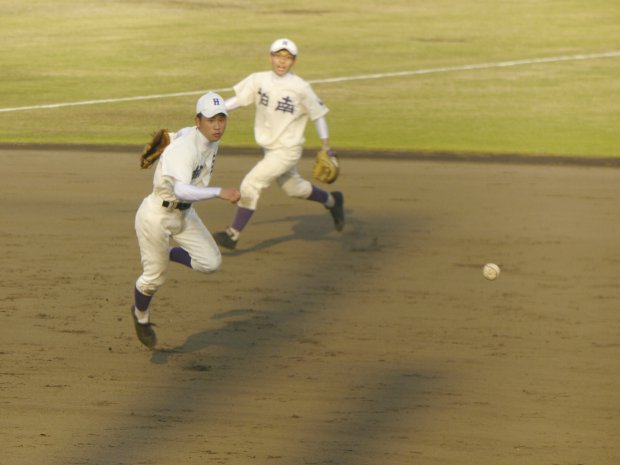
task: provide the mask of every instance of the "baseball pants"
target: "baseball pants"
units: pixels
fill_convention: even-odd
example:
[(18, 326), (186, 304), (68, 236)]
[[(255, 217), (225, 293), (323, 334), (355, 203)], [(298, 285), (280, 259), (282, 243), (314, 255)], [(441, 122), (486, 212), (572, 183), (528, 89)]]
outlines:
[(220, 251), (212, 236), (195, 211), (193, 207), (183, 211), (162, 207), (162, 199), (152, 194), (144, 199), (136, 214), (135, 227), (140, 249), (143, 272), (136, 282), (137, 289), (146, 296), (152, 295), (164, 284), (169, 261), (170, 239), (174, 239), (176, 243), (187, 251), (191, 257), (191, 263), (192, 269), (202, 272), (213, 272), (219, 269), (222, 260)]
[(248, 209), (255, 210), (262, 191), (268, 187), (275, 180), (281, 189), (289, 196), (304, 199), (308, 198), (312, 191), (312, 184), (300, 176), (297, 169), (297, 165), (302, 153), (302, 147), (296, 147), (292, 149), (265, 150), (265, 155), (247, 174), (242, 181), (240, 187), (241, 197), (238, 206)]

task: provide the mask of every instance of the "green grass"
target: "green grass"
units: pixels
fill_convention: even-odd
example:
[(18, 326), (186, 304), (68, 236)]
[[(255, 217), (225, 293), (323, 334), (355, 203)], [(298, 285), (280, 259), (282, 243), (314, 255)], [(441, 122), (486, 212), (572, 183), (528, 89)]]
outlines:
[[(381, 6), (370, 0), (297, 2), (274, 0), (186, 1), (0, 0), (0, 39), (3, 45), (0, 79), (0, 109), (25, 106), (229, 88), (251, 72), (268, 69), (267, 48), (273, 39), (287, 35), (298, 43), (301, 52), (295, 71), (307, 80), (579, 54), (589, 54), (620, 50), (620, 10), (616, 0), (523, 0), (513, 3), (495, 0), (451, 1), (394, 0)], [(337, 149), (368, 149), (487, 152), (564, 155), (614, 156), (618, 154), (620, 117), (620, 57), (608, 58), (320, 84), (313, 86), (331, 110), (328, 116), (332, 142)], [(176, 128), (190, 124), (196, 95), (179, 97), (0, 113), (0, 142), (48, 143), (143, 144), (152, 130), (159, 127)], [(232, 113), (224, 144), (234, 146), (254, 146), (251, 108)], [(313, 125), (308, 125), (308, 147), (318, 144)]]

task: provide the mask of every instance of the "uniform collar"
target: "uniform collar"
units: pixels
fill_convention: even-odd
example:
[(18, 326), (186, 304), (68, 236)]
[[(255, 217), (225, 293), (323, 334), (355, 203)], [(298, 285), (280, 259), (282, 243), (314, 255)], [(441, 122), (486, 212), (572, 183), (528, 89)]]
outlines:
[(276, 73), (272, 70), (271, 69), (272, 79), (277, 80), (281, 80), (288, 79), (293, 76), (293, 72), (289, 71), (285, 74), (281, 76)]

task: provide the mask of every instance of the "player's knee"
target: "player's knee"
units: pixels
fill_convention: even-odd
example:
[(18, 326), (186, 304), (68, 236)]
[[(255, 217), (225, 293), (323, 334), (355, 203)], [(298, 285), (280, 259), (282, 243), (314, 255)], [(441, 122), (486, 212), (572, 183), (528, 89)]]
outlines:
[(312, 191), (312, 186), (310, 182), (302, 180), (289, 179), (288, 181), (281, 184), (280, 186), (283, 190), (288, 196), (301, 199), (305, 199), (309, 197)]
[(216, 256), (214, 256), (207, 259), (201, 258), (192, 257), (192, 268), (196, 271), (204, 273), (211, 273), (216, 272), (220, 268), (222, 261), (221, 253)]
[(246, 182), (242, 182), (240, 186), (240, 193), (242, 197), (249, 198), (254, 198), (258, 197), (259, 193), (259, 189), (258, 189), (254, 186), (251, 184)]
[(260, 194), (260, 190), (248, 184), (242, 183), (240, 189), (241, 198), (238, 204), (243, 207), (254, 210), (256, 208)]

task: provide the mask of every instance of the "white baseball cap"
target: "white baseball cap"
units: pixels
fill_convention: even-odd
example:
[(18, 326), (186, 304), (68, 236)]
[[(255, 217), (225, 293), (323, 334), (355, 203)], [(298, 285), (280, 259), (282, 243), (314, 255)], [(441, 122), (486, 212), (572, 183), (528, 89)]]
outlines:
[(220, 95), (210, 91), (199, 98), (196, 105), (196, 114), (201, 114), (207, 118), (211, 118), (216, 115), (221, 113), (228, 116), (228, 114), (224, 103), (224, 99)]
[(295, 43), (289, 39), (282, 38), (273, 42), (270, 48), (270, 52), (273, 53), (277, 52), (281, 50), (286, 50), (290, 52), (293, 56), (297, 56), (298, 49)]

